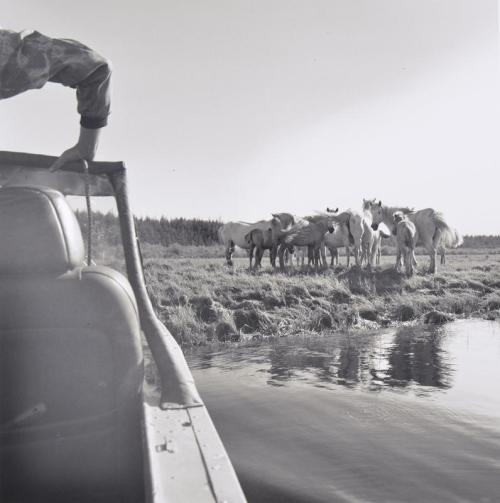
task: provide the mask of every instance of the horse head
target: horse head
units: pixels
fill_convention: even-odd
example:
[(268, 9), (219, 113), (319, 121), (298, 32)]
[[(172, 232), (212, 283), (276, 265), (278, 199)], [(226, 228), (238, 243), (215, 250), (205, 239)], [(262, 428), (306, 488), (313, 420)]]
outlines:
[(381, 202), (380, 200), (377, 204), (376, 198), (370, 199), (364, 199), (363, 197), (363, 202), (362, 206), (363, 210), (370, 210), (373, 208), (377, 206), (381, 206)]
[(336, 209), (332, 209), (328, 207), (326, 208), (326, 212), (331, 213), (338, 213), (339, 210), (338, 206)]
[(393, 213), (393, 219), (396, 224), (404, 220), (406, 217), (405, 213), (402, 211), (397, 211)]

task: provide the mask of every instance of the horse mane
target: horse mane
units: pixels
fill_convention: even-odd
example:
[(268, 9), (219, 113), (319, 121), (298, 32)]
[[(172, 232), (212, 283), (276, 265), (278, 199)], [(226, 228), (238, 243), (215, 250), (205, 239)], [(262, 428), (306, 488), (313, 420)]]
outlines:
[(264, 223), (269, 222), (268, 220), (260, 220), (256, 222), (237, 221), (235, 223), (247, 225), (249, 225), (251, 226)]
[(414, 208), (397, 206), (388, 206), (382, 205), (382, 209), (385, 216), (391, 219), (392, 219), (394, 213), (399, 211), (406, 215), (416, 212)]
[(294, 217), (291, 213), (285, 212), (281, 212), (279, 213), (274, 213), (272, 214), (273, 218), (281, 219), (285, 218), (286, 219), (290, 219), (293, 223), (294, 221)]
[(317, 224), (320, 223), (329, 222), (327, 221), (332, 221), (332, 214), (328, 213), (318, 212), (314, 215), (305, 216), (304, 219), (311, 223)]

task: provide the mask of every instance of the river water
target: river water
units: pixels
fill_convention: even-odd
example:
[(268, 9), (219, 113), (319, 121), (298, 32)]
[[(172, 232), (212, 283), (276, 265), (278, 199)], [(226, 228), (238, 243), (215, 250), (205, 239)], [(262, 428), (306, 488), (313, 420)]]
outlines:
[(485, 321), (460, 321), (437, 328), (409, 328), (302, 338), (283, 338), (268, 342), (257, 342), (216, 351), (205, 348), (193, 351), (187, 356), (199, 389), (232, 460), (248, 499), (252, 502), (466, 502), (500, 502), (500, 323)]

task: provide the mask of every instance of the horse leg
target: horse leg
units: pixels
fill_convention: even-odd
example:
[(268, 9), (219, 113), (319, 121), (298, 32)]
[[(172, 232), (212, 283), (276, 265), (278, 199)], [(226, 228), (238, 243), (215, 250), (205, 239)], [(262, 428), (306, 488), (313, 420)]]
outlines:
[(348, 246), (344, 247), (346, 248), (346, 253), (347, 259), (346, 264), (348, 268), (350, 265), (350, 247)]
[(256, 249), (255, 268), (256, 269), (261, 267), (261, 261), (264, 253), (264, 249), (260, 247)]
[(285, 250), (285, 265), (288, 266), (290, 265), (291, 259), (290, 250), (289, 252), (288, 246)]
[(402, 264), (402, 253), (400, 248), (398, 245), (397, 249), (396, 260), (395, 268), (397, 272), (401, 272)]
[(437, 252), (436, 248), (432, 245), (428, 251), (429, 251), (430, 259), (430, 272), (434, 275), (437, 271), (437, 263), (436, 265)]
[(232, 258), (232, 254), (234, 251), (234, 243), (231, 241), (229, 241), (226, 247), (225, 255), (226, 259), (226, 262), (228, 266), (232, 266), (233, 265)]
[(314, 247), (314, 264), (315, 272), (318, 273), (320, 264), (320, 248), (318, 247)]
[(413, 272), (413, 263), (411, 257), (411, 250), (409, 247), (405, 252), (405, 268), (406, 274), (407, 276), (411, 276)]
[(281, 243), (278, 249), (278, 253), (280, 268), (281, 271), (284, 271), (285, 266), (284, 261), (284, 254), (286, 247), (287, 246), (283, 243)]
[[(250, 245), (249, 254), (249, 269), (252, 270), (252, 262), (254, 254), (255, 246), (256, 245), (252, 244)], [(257, 258), (256, 256), (256, 260), (257, 262)]]
[(314, 261), (314, 251), (313, 249), (309, 244), (307, 248), (308, 252), (308, 268), (309, 268), (313, 265)]
[(276, 260), (278, 248), (278, 244), (274, 242), (270, 250), (270, 262), (273, 269), (276, 267)]
[[(438, 249), (442, 247), (444, 251), (444, 247), (441, 243), (443, 231), (439, 228), (437, 228), (432, 239), (432, 251), (430, 248), (429, 251), (431, 253), (431, 265), (430, 269), (433, 274), (437, 272), (437, 267), (436, 263), (437, 253)], [(443, 260), (441, 257), (441, 261)]]
[(323, 244), (321, 244), (319, 250), (321, 255), (322, 267), (325, 268), (327, 267), (326, 250), (326, 246)]
[(428, 253), (430, 258), (430, 262), (429, 271), (431, 274), (435, 274), (437, 269), (436, 264), (437, 252), (437, 248), (435, 245), (434, 240), (430, 240), (426, 242), (425, 241), (424, 245)]
[(355, 265), (358, 266), (359, 264), (360, 259), (359, 254), (359, 248), (358, 248), (355, 243), (353, 253)]

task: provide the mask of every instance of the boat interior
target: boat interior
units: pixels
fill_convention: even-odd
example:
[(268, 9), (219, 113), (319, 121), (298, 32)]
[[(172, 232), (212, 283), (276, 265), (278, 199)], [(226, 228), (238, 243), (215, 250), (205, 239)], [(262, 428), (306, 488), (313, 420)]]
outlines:
[(60, 191), (34, 186), (0, 187), (0, 497), (5, 502), (87, 502), (144, 501), (144, 464), (141, 440), (141, 397), (143, 378), (143, 361), (139, 315), (135, 297), (127, 279), (110, 268), (86, 265), (84, 241), (76, 217)]

